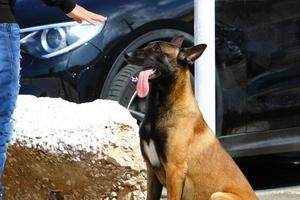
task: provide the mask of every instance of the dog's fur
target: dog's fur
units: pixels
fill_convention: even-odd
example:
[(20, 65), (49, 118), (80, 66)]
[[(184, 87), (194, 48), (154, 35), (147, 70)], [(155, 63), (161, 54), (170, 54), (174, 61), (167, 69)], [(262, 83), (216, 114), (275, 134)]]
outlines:
[(143, 122), (140, 128), (141, 150), (147, 165), (148, 184), (147, 195), (147, 200), (156, 200), (160, 199), (162, 187), (166, 186), (168, 200), (256, 200), (258, 199), (250, 185), (238, 167), (219, 142), (205, 122), (193, 94), (189, 68), (202, 53), (207, 46), (203, 44), (188, 48), (181, 48), (184, 37), (174, 37), (170, 43), (161, 41), (149, 43), (145, 48), (124, 54), (127, 62), (133, 64), (140, 66), (142, 70), (148, 67), (155, 67), (157, 72), (152, 80), (147, 111)]

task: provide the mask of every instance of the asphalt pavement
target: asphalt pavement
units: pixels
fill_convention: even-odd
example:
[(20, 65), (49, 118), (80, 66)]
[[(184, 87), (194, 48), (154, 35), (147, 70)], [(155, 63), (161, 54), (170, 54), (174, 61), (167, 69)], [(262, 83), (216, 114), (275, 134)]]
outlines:
[(260, 200), (300, 200), (300, 184), (299, 186), (285, 187), (269, 189), (260, 190), (256, 190), (256, 192), (258, 195)]
[[(298, 186), (284, 187), (269, 189), (258, 190), (254, 191), (258, 194), (259, 200), (300, 200), (300, 185)], [(164, 188), (161, 200), (166, 200), (166, 191)]]

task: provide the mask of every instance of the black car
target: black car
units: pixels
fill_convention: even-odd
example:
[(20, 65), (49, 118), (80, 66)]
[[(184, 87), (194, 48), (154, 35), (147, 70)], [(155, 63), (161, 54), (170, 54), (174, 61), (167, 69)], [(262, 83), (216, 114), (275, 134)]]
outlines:
[(67, 100), (80, 103), (94, 100), (98, 98), (107, 98), (113, 79), (116, 75), (124, 66), (123, 52), (132, 49), (139, 47), (153, 40), (168, 38), (178, 34), (185, 35), (188, 40), (192, 43), (193, 39), (192, 35), (193, 31), (191, 22), (193, 7), (193, 1), (182, 1), (156, 0), (152, 1), (130, 0), (119, 1), (115, 0), (109, 1), (100, 0), (78, 1), (76, 2), (92, 11), (108, 16), (108, 20), (106, 24), (99, 24), (95, 27), (89, 24), (79, 25), (75, 22), (71, 22), (59, 9), (46, 7), (41, 1), (35, 1), (18, 1), (17, 6), (17, 19), (21, 26), (23, 34), (21, 42), (22, 44), (22, 93), (29, 93), (38, 96), (42, 96), (61, 97)]
[[(295, 176), (299, 176), (300, 164), (300, 65), (300, 1), (294, 0), (279, 1), (275, 0), (216, 0), (216, 45), (217, 71), (216, 75), (217, 85), (216, 91), (217, 97), (217, 128), (216, 133), (223, 144), (241, 166), (249, 166), (253, 169), (272, 171), (273, 166), (279, 166), (292, 165), (295, 172)], [(58, 9), (45, 7), (40, 1), (29, 0), (25, 1), (19, 0), (17, 6), (18, 20), (22, 28), (22, 50), (21, 93), (39, 96), (61, 97), (67, 100), (80, 103), (92, 101), (98, 98), (102, 98), (115, 100), (129, 109), (133, 116), (141, 121), (147, 100), (136, 98), (134, 78), (136, 74), (136, 66), (125, 64), (123, 56), (124, 52), (142, 47), (150, 41), (159, 40), (168, 40), (177, 35), (184, 35), (186, 40), (183, 45), (188, 46), (193, 45), (193, 10), (194, 2), (190, 0), (133, 0), (115, 1), (93, 0), (77, 2), (90, 10), (108, 16), (108, 21), (104, 24), (93, 26), (87, 24), (79, 25), (69, 19)]]

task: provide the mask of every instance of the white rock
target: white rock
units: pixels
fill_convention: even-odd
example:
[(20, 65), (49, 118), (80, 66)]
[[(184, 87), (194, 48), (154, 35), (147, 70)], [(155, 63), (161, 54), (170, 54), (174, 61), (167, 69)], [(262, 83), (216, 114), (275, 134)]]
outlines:
[[(130, 174), (129, 179), (131, 183), (129, 193), (121, 194), (125, 196), (132, 192), (141, 193), (134, 190), (135, 185), (143, 185), (138, 181), (141, 177), (145, 181), (144, 175), (145, 167), (139, 148), (138, 127), (136, 121), (127, 110), (116, 102), (107, 100), (99, 100), (89, 103), (77, 104), (68, 102), (61, 99), (47, 98), (39, 98), (20, 95), (17, 102), (17, 106), (14, 115), (14, 129), (13, 138), (10, 144), (6, 168), (4, 176), (7, 190), (6, 195), (8, 199), (14, 199), (25, 194), (33, 198), (44, 199), (49, 199), (49, 190), (69, 199), (98, 199), (113, 194), (113, 198), (120, 195), (113, 193), (114, 185), (122, 187), (127, 184), (122, 178), (126, 174)], [(37, 191), (36, 186), (41, 186)], [(15, 182), (19, 183), (17, 188)]]

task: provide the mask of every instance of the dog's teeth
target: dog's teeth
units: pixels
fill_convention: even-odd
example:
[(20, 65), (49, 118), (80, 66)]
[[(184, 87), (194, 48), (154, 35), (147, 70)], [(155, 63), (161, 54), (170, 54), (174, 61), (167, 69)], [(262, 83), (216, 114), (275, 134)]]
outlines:
[(131, 77), (132, 82), (136, 83), (138, 81), (138, 77)]

